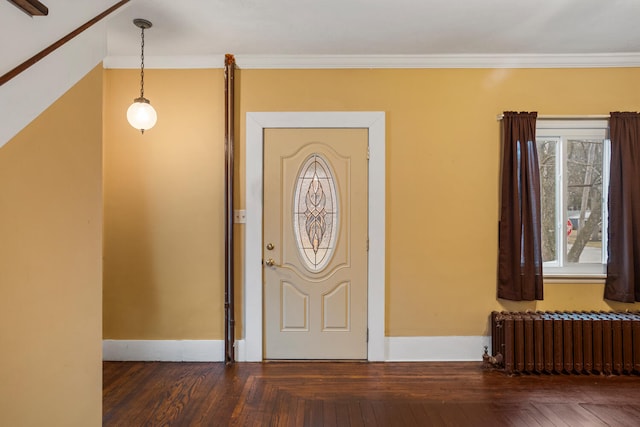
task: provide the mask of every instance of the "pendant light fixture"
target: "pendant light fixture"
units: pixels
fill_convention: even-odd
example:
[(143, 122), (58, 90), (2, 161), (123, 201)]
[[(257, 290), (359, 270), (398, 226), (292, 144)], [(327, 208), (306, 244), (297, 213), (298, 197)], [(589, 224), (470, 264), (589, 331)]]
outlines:
[(151, 105), (149, 100), (144, 97), (144, 31), (153, 25), (150, 21), (143, 19), (134, 19), (133, 21), (134, 25), (141, 29), (141, 73), (140, 71), (141, 82), (140, 97), (134, 99), (134, 103), (127, 109), (127, 120), (134, 128), (139, 129), (143, 134), (145, 130), (151, 129), (156, 124), (157, 118), (157, 114), (155, 110)]

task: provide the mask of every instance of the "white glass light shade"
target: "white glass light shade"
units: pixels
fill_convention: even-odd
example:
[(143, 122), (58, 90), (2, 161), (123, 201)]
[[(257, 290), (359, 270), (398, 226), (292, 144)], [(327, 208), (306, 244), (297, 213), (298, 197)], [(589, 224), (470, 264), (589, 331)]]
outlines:
[(127, 111), (127, 117), (128, 121), (134, 128), (144, 131), (152, 128), (156, 124), (157, 118), (157, 114), (154, 108), (150, 105), (149, 101), (143, 98), (137, 98)]

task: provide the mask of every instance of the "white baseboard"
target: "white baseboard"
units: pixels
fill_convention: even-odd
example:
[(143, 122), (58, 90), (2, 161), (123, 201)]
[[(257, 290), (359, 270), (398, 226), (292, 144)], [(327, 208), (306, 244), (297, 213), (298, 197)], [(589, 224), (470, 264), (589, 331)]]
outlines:
[[(224, 361), (224, 340), (103, 340), (103, 361), (125, 361), (220, 362)], [(485, 345), (490, 347), (490, 336), (446, 336), (444, 337), (385, 337), (385, 361), (481, 361)], [(246, 361), (245, 340), (237, 340), (235, 355), (238, 362)]]
[(160, 361), (183, 362), (219, 362), (224, 361), (224, 340), (103, 340), (103, 360), (108, 361)]
[(440, 337), (385, 337), (385, 361), (481, 361), (485, 346), (491, 347), (491, 341), (489, 336), (444, 336)]

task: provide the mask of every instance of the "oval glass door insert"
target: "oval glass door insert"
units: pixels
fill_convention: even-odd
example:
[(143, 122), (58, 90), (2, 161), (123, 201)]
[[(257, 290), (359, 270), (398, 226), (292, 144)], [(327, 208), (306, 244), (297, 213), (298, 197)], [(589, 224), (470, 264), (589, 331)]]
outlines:
[(296, 242), (303, 264), (311, 272), (318, 273), (328, 264), (335, 249), (338, 224), (338, 202), (336, 185), (334, 175), (326, 159), (321, 154), (313, 153), (305, 160), (299, 172), (295, 188), (293, 208), (293, 223)]

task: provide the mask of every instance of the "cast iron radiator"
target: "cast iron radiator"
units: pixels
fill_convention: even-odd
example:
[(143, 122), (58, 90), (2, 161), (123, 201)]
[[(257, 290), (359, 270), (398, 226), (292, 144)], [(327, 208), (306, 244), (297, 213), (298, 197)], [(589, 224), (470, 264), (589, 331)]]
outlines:
[(504, 370), (507, 374), (530, 373), (636, 375), (640, 374), (640, 312), (491, 312), (492, 356), (488, 355), (486, 347), (483, 358), (485, 367), (492, 366)]

